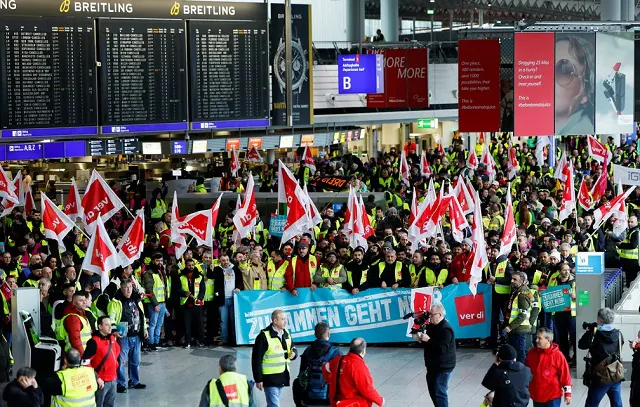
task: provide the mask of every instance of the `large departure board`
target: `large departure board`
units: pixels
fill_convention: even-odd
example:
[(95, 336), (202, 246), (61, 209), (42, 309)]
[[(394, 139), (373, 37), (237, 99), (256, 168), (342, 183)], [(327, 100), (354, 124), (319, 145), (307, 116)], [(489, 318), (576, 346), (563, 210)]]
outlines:
[(101, 83), (101, 129), (104, 134), (169, 131), (183, 131), (188, 129), (187, 118), (187, 84), (185, 22), (181, 21), (135, 20), (99, 20), (100, 79)]
[(269, 126), (269, 71), (267, 25), (266, 21), (189, 21), (190, 101), (191, 129), (196, 130)]
[(97, 123), (94, 25), (92, 20), (80, 19), (51, 20), (1, 19), (0, 24), (0, 127), (3, 137), (35, 137), (97, 134)]

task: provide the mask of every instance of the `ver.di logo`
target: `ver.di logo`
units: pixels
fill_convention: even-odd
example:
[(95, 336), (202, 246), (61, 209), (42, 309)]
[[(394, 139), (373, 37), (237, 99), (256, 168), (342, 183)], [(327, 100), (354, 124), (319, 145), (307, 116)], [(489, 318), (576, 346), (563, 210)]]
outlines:
[(176, 0), (172, 6), (170, 10), (170, 15), (175, 16), (179, 15), (180, 11), (180, 5)]
[(67, 13), (70, 11), (71, 1), (72, 0), (62, 0), (59, 10), (62, 13)]

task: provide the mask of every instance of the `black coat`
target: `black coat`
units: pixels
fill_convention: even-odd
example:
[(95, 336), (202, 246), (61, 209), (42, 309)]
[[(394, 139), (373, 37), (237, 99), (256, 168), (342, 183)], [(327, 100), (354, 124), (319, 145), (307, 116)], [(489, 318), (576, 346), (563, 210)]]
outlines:
[[(285, 386), (290, 386), (290, 372), (287, 368), (283, 373), (264, 375), (262, 373), (262, 367), (263, 359), (268, 347), (267, 334), (272, 338), (277, 337), (276, 331), (270, 325), (261, 331), (256, 338), (255, 341), (252, 352), (252, 370), (254, 379), (256, 383), (263, 383), (264, 387)], [(281, 339), (283, 349), (286, 349), (285, 339), (289, 337), (289, 335), (286, 331)], [(296, 356), (293, 360), (297, 357), (298, 353), (292, 340), (292, 351), (294, 351)]]
[(631, 384), (630, 389), (630, 402), (632, 406), (640, 406), (640, 351), (634, 350), (633, 358), (632, 363)]
[[(213, 270), (214, 284), (214, 304), (218, 306), (224, 306), (225, 297), (224, 278), (224, 271), (220, 266), (216, 266)], [(242, 273), (237, 266), (234, 265), (235, 288), (242, 290), (244, 286), (242, 277)]]
[(440, 371), (444, 372), (451, 371), (455, 368), (456, 362), (456, 348), (454, 331), (446, 319), (436, 325), (432, 324), (427, 325), (426, 333), (430, 338), (428, 342), (423, 342), (424, 346), (424, 357), (425, 365), (428, 371), (436, 372)]
[(584, 350), (589, 350), (591, 357), (591, 363), (593, 369), (596, 366), (608, 356), (615, 353), (616, 355), (620, 356), (619, 343), (618, 341), (620, 336), (620, 342), (624, 345), (624, 339), (619, 330), (615, 329), (608, 331), (598, 330), (594, 336), (593, 330), (587, 330), (578, 342), (578, 348)]
[(505, 361), (497, 365), (492, 365), (482, 381), (482, 385), (491, 391), (494, 391), (493, 407), (524, 407), (528, 406), (530, 397), (529, 389), (529, 385), (532, 379), (532, 374), (529, 368), (520, 362), (514, 361)]
[(40, 387), (36, 388), (30, 386), (24, 389), (18, 384), (16, 379), (7, 384), (3, 393), (3, 398), (6, 402), (7, 407), (41, 407), (44, 403), (44, 397), (43, 392)]

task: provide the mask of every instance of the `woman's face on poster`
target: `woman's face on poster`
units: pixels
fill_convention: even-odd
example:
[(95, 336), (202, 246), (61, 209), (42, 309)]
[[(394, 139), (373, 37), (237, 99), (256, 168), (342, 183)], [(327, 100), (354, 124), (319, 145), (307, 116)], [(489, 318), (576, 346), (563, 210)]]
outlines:
[[(555, 113), (569, 116), (577, 111), (580, 106), (588, 103), (588, 96), (585, 90), (584, 81), (584, 77), (586, 66), (578, 60), (569, 40), (561, 40), (556, 43), (555, 88)], [(575, 46), (579, 46), (578, 42)]]

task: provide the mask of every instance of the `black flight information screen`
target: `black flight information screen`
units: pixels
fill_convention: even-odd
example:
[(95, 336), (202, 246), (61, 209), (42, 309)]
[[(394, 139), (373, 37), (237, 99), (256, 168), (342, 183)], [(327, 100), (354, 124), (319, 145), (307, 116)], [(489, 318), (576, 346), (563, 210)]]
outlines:
[(0, 24), (0, 129), (3, 138), (90, 135), (97, 134), (97, 116), (94, 30), (93, 20), (1, 19)]
[(199, 130), (250, 127), (269, 127), (269, 121), (269, 72), (267, 26), (266, 21), (189, 21), (190, 93), (191, 130)]
[(101, 129), (103, 134), (114, 134), (140, 132), (183, 131), (188, 130), (187, 117), (187, 88), (185, 24), (181, 21), (129, 20), (99, 20), (99, 36), (101, 95)]

